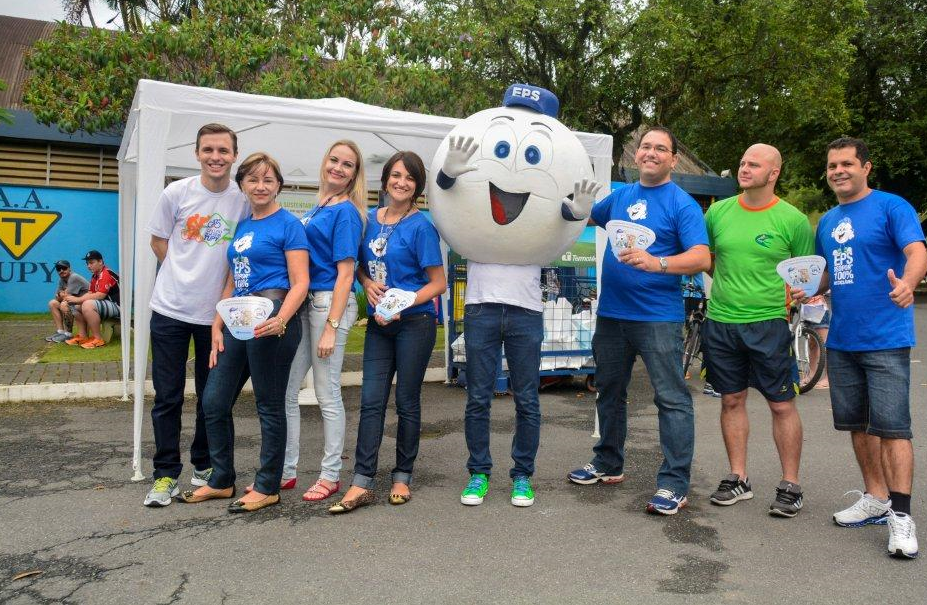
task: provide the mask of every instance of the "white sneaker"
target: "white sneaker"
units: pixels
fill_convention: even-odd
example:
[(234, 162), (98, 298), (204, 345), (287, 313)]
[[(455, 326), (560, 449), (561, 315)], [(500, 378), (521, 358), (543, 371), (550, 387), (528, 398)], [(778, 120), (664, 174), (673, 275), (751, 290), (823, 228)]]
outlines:
[(861, 496), (856, 502), (849, 507), (834, 514), (833, 519), (836, 524), (843, 527), (860, 527), (870, 524), (885, 525), (888, 521), (889, 512), (892, 502), (883, 503), (870, 494), (861, 492), (857, 490), (852, 490), (845, 493), (844, 496), (855, 493)]
[(194, 468), (191, 480), (191, 485), (198, 487), (207, 486), (213, 472), (213, 468), (209, 467), (201, 471)]
[(888, 552), (890, 556), (901, 558), (916, 558), (918, 554), (918, 548), (915, 523), (910, 515), (903, 513), (898, 513), (890, 511), (888, 519), (889, 533)]

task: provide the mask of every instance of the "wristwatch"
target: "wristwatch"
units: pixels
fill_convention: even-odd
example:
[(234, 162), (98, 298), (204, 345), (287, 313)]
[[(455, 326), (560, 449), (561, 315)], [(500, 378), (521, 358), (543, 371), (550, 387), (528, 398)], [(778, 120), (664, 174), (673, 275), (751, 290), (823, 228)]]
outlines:
[(331, 325), (334, 329), (338, 329), (340, 322), (329, 317), (329, 318), (326, 319), (327, 323)]
[(668, 264), (667, 259), (664, 257), (660, 257), (659, 260), (660, 267), (660, 271), (661, 273), (665, 273), (667, 272)]

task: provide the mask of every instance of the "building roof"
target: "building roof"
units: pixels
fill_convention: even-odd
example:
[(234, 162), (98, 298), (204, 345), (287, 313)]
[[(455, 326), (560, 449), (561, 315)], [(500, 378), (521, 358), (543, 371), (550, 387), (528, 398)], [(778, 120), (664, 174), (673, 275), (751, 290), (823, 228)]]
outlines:
[(16, 17), (0, 16), (0, 80), (6, 81), (7, 89), (0, 92), (0, 107), (11, 109), (24, 109), (22, 102), (23, 85), (28, 76), (28, 72), (24, 65), (24, 59), (25, 51), (31, 47), (36, 41), (50, 37), (58, 23)]

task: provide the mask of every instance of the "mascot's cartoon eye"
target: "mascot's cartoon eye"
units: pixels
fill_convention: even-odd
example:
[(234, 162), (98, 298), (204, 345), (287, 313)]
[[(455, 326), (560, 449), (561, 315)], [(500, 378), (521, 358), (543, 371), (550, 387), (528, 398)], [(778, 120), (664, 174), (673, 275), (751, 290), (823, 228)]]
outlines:
[(490, 124), (482, 138), (479, 153), (483, 158), (500, 164), (509, 169), (513, 167), (518, 138), (510, 125), (506, 123), (495, 122)]
[(551, 165), (553, 157), (553, 145), (549, 135), (542, 131), (534, 131), (528, 133), (520, 142), (516, 159), (516, 170), (528, 169), (537, 170), (545, 170)]
[(535, 145), (531, 145), (526, 148), (524, 153), (525, 159), (529, 164), (534, 165), (539, 164), (541, 157), (541, 152)]

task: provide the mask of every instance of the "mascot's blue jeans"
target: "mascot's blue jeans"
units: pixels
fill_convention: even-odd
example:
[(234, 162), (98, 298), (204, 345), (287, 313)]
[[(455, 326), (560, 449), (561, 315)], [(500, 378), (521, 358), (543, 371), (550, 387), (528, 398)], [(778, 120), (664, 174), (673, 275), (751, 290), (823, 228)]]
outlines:
[(511, 305), (494, 303), (466, 304), (464, 320), (468, 401), (465, 414), (465, 436), (470, 456), (467, 465), (470, 472), (490, 474), (492, 467), (490, 451), (490, 410), (498, 366), (504, 344), (516, 414), (515, 431), (512, 443), (513, 467), (510, 471), (510, 477), (533, 476), (535, 459), (539, 444), (541, 418), (538, 393), (541, 345), (544, 333), (542, 312)]

